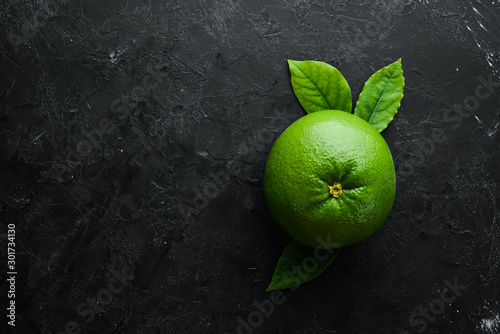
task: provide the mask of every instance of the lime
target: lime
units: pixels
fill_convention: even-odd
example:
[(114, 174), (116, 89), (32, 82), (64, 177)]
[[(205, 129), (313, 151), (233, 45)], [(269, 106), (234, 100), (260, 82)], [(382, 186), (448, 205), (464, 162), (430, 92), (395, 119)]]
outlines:
[(336, 110), (324, 110), (311, 113), (301, 118), (288, 127), (279, 137), (272, 148), (266, 165), (264, 179), (264, 193), (267, 205), (274, 219), (291, 237), (309, 247), (334, 248), (350, 245), (368, 237), (382, 225), (390, 213), (395, 197), (395, 170), (393, 161), (388, 145), (378, 131), (364, 120), (347, 112)]

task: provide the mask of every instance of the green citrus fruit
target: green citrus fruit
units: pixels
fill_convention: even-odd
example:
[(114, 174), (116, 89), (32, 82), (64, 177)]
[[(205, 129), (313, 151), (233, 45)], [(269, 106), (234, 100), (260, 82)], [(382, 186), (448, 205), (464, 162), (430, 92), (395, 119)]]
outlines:
[(267, 205), (273, 217), (288, 234), (299, 242), (311, 247), (332, 248), (347, 246), (368, 237), (378, 229), (389, 216), (395, 197), (395, 170), (393, 161), (388, 145), (378, 131), (364, 120), (347, 112), (335, 110), (324, 110), (311, 113), (301, 118), (288, 127), (279, 137), (272, 148), (265, 168), (264, 185), (264, 193)]

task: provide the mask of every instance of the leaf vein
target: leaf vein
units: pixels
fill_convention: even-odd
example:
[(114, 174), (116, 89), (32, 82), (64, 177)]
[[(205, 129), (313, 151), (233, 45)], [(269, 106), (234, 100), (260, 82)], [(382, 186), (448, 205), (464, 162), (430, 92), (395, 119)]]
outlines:
[[(378, 109), (378, 107), (385, 94), (387, 89), (391, 82), (394, 77), (393, 76), (396, 71), (396, 69), (394, 69), (391, 74), (389, 79), (387, 79), (386, 85), (385, 85), (383, 93), (381, 94), (376, 106), (375, 107), (373, 110), (372, 114), (370, 116), (368, 123), (371, 124), (372, 124), (372, 119), (373, 117), (376, 113)], [(387, 107), (386, 111), (388, 109)]]

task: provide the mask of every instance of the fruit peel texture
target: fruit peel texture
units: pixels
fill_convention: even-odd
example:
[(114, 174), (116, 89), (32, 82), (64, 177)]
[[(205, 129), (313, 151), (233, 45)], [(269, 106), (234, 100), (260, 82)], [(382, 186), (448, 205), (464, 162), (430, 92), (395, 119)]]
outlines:
[[(384, 139), (376, 129), (360, 118), (349, 113), (336, 110), (323, 110), (306, 115), (295, 122), (281, 134), (273, 146), (267, 162), (264, 178), (264, 192), (267, 205), (272, 215), (279, 225), (294, 239), (310, 247), (322, 247), (323, 243), (318, 243), (318, 238), (331, 241), (341, 247), (355, 243), (369, 236), (379, 228), (388, 217), (394, 201), (396, 185), (394, 163), (388, 146)], [(343, 191), (342, 196), (335, 198), (329, 192), (329, 187), (335, 182), (341, 183)]]

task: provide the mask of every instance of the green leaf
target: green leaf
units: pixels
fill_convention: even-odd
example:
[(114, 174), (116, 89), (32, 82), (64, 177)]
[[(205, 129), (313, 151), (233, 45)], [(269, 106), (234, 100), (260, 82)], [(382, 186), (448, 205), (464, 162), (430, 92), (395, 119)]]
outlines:
[(282, 255), (278, 261), (271, 282), (266, 291), (290, 288), (309, 281), (321, 274), (332, 262), (339, 252), (339, 248), (331, 249), (322, 249), (309, 247), (302, 244), (297, 241), (293, 240), (285, 247)]
[(380, 132), (384, 130), (392, 120), (400, 107), (404, 88), (405, 80), (403, 76), (403, 72), (401, 62), (401, 58), (399, 60), (379, 70), (370, 77), (365, 84), (356, 104), (354, 114), (365, 120)]
[(300, 103), (307, 113), (328, 109), (345, 111), (351, 113), (352, 107), (352, 98), (350, 88), (346, 80), (336, 68), (324, 62), (312, 61), (300, 61), (288, 60), (291, 76), (292, 87), (296, 96)]

